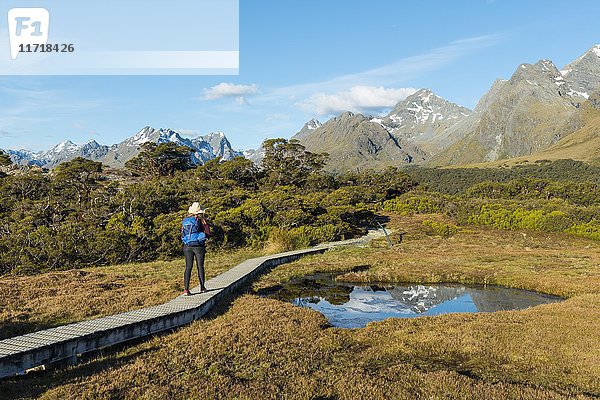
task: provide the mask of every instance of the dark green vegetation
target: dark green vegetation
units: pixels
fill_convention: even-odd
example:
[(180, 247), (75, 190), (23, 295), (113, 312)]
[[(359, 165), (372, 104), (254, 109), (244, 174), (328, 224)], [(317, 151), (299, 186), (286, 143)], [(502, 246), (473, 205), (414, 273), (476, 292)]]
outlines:
[(0, 151), (0, 166), (4, 166), (12, 164), (11, 163), (10, 157), (5, 153), (1, 150)]
[[(410, 169), (405, 173), (392, 167), (378, 173), (369, 171), (334, 175), (321, 172), (328, 155), (309, 153), (295, 140), (274, 139), (265, 143), (266, 154), (261, 169), (241, 157), (224, 163), (214, 160), (192, 169), (188, 162), (188, 150), (168, 144), (148, 145), (128, 165), (133, 172), (103, 170), (102, 164), (80, 158), (62, 164), (49, 173), (38, 169), (0, 177), (0, 273), (24, 273), (173, 258), (180, 255), (179, 224), (190, 202), (199, 201), (208, 209), (215, 236), (212, 247), (226, 248), (249, 247), (273, 251), (286, 250), (363, 234), (377, 212), (387, 211), (405, 214), (420, 213), (443, 213), (455, 219), (459, 225), (475, 224), (504, 229), (525, 229), (566, 232), (594, 239), (600, 239), (600, 167), (570, 160), (564, 160), (496, 169)], [(453, 229), (433, 225), (429, 229), (451, 236)]]
[(381, 210), (406, 214), (417, 213), (443, 213), (453, 218), (461, 225), (481, 225), (508, 230), (525, 229), (549, 232), (565, 232), (593, 239), (600, 240), (600, 167), (573, 160), (560, 160), (553, 162), (539, 162), (534, 165), (521, 165), (508, 169), (474, 168), (452, 169), (411, 169), (408, 173), (419, 185), (419, 189), (382, 203)]
[(185, 171), (191, 167), (190, 158), (191, 149), (183, 146), (179, 146), (174, 143), (168, 143), (158, 144), (151, 142), (146, 142), (141, 145), (141, 150), (138, 156), (126, 162), (126, 168), (149, 177), (162, 176), (173, 176), (176, 171)]
[[(409, 177), (395, 169), (334, 177), (321, 172), (326, 156), (306, 152), (296, 141), (272, 140), (267, 148), (263, 169), (259, 169), (250, 161), (240, 158), (225, 162), (214, 160), (191, 170), (181, 162), (183, 150), (167, 144), (148, 146), (129, 164), (140, 176), (115, 171), (109, 179), (99, 163), (79, 158), (62, 164), (48, 173), (38, 170), (30, 170), (0, 178), (0, 273), (35, 273), (41, 271), (164, 259), (180, 256), (180, 222), (191, 202), (198, 201), (209, 210), (209, 221), (213, 226), (213, 248), (251, 247), (284, 250), (363, 234), (374, 214), (368, 206), (394, 197), (411, 189), (414, 185)], [(152, 161), (152, 154), (160, 154), (161, 161), (158, 165)]]
[(457, 194), (465, 192), (470, 187), (481, 182), (504, 182), (521, 179), (539, 179), (564, 182), (588, 182), (600, 184), (600, 166), (568, 159), (556, 160), (558, 161), (539, 160), (534, 163), (524, 162), (511, 168), (504, 167), (496, 168), (429, 168), (413, 167), (406, 170), (417, 183), (429, 190), (449, 194)]

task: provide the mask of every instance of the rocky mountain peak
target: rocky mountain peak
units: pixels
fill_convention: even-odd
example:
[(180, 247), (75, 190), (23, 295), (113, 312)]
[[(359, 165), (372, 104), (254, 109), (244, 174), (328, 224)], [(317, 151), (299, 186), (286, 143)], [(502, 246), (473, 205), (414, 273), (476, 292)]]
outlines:
[[(578, 66), (583, 63), (589, 62), (594, 63), (600, 62), (600, 44), (596, 44), (589, 49), (581, 56), (569, 65), (572, 66)], [(572, 72), (572, 68), (568, 68), (567, 65), (562, 72), (567, 75)]]
[(322, 126), (322, 123), (318, 120), (315, 118), (313, 118), (305, 124), (305, 127), (309, 130), (313, 130), (317, 129)]
[(51, 151), (62, 151), (76, 148), (77, 146), (76, 144), (69, 140), (66, 140), (56, 145)]
[[(448, 101), (437, 95), (428, 89), (420, 89), (397, 104), (394, 108), (383, 120), (383, 124), (393, 130), (404, 129), (410, 129), (422, 134), (422, 129), (417, 127), (429, 124), (442, 123), (439, 121), (457, 120), (470, 114), (471, 110)], [(404, 136), (412, 137), (415, 135), (404, 132)]]
[(414, 100), (420, 99), (420, 100), (424, 102), (428, 102), (432, 95), (433, 96), (438, 97), (429, 89), (425, 88), (424, 89), (420, 89), (411, 95), (407, 96)]
[(96, 141), (93, 139), (91, 139), (84, 143), (84, 146), (96, 147), (101, 145)]
[[(355, 115), (354, 113), (350, 111), (345, 111), (347, 112), (343, 112), (340, 116), (336, 117), (334, 117), (334, 120), (338, 120), (351, 119), (355, 117)], [(359, 117), (366, 118), (361, 114), (355, 114)]]
[(487, 108), (494, 99), (496, 95), (508, 82), (508, 80), (502, 79), (496, 79), (489, 90), (481, 97), (476, 106), (474, 111), (476, 114), (480, 113)]
[(332, 171), (343, 171), (366, 168), (378, 168), (384, 166), (412, 163), (416, 161), (423, 162), (425, 154), (420, 148), (399, 138), (394, 137), (382, 123), (380, 119), (365, 116), (359, 113), (346, 112), (334, 117), (314, 129), (308, 129), (309, 124), (305, 124), (304, 128), (292, 138), (301, 141), (308, 151), (315, 152), (326, 152), (331, 156), (326, 168)]
[(567, 65), (560, 71), (564, 78), (571, 88), (573, 94), (586, 98), (600, 86), (600, 45), (593, 46), (580, 57), (571, 63)]
[(513, 74), (509, 81), (512, 84), (516, 84), (522, 81), (525, 81), (531, 85), (538, 84), (538, 85), (545, 81), (554, 80), (557, 78), (563, 79), (562, 75), (551, 60), (543, 59), (534, 64), (526, 64), (528, 63), (521, 64)]
[(85, 151), (94, 151), (102, 148), (107, 146), (105, 146), (101, 145), (97, 142), (94, 140), (89, 140), (89, 141), (78, 147), (82, 150)]
[(577, 111), (584, 99), (573, 89), (568, 80), (556, 67), (552, 61), (543, 58), (534, 64), (520, 64), (508, 81), (497, 80), (489, 91), (480, 99), (474, 114), (448, 134), (460, 139), (435, 158), (434, 163), (446, 164), (459, 164), (497, 160), (527, 155), (552, 145), (578, 127), (580, 123), (577, 116)]
[[(192, 143), (198, 148), (208, 149), (212, 153), (212, 157), (220, 157), (221, 159), (228, 160), (235, 157), (244, 155), (237, 151), (233, 150), (229, 141), (223, 132), (218, 131), (216, 132), (212, 132), (208, 134), (192, 140)], [(201, 143), (202, 140), (205, 143)]]
[(220, 156), (224, 161), (242, 154), (232, 149), (230, 144), (223, 132), (215, 132), (192, 139), (185, 138), (177, 132), (169, 128), (154, 129), (148, 125), (132, 136), (120, 143), (109, 146), (101, 145), (93, 139), (79, 146), (69, 140), (60, 143), (50, 150), (39, 152), (7, 150), (16, 164), (35, 165), (42, 167), (51, 168), (62, 162), (78, 157), (83, 157), (115, 167), (122, 167), (125, 162), (139, 154), (141, 145), (146, 142), (163, 143), (174, 143), (180, 146), (185, 146), (192, 149), (191, 160), (195, 165)]
[[(312, 118), (312, 119), (305, 123), (301, 130), (294, 135), (293, 138), (299, 140), (301, 140), (313, 131), (316, 130), (322, 126), (323, 124), (315, 118)], [(250, 158), (252, 157), (248, 157), (246, 158)]]
[[(515, 87), (521, 86), (531, 92), (531, 96), (536, 99), (546, 101), (550, 98), (557, 95), (564, 98), (574, 106), (577, 106), (584, 100), (578, 92), (573, 90), (565, 78), (551, 60), (543, 59), (534, 64), (521, 64), (513, 74), (508, 82), (509, 86)], [(501, 91), (511, 90), (504, 87)]]

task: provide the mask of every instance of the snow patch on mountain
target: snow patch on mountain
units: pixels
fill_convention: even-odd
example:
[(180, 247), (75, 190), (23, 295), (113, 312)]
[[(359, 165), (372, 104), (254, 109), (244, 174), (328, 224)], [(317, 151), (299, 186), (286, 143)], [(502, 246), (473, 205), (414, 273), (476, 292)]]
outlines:
[(306, 126), (308, 130), (315, 130), (322, 126), (322, 123), (316, 119), (314, 118), (312, 119), (306, 123)]
[(156, 129), (146, 126), (134, 135), (120, 143), (109, 146), (102, 145), (93, 140), (80, 145), (68, 140), (60, 143), (49, 150), (37, 152), (25, 150), (6, 150), (15, 164), (34, 165), (47, 168), (51, 168), (63, 162), (80, 157), (102, 162), (112, 167), (123, 167), (125, 162), (139, 154), (141, 145), (148, 142), (161, 143), (172, 143), (192, 149), (191, 160), (193, 164), (200, 164), (217, 157), (225, 161), (243, 154), (234, 150), (223, 132), (213, 132), (206, 135), (191, 139), (183, 137), (180, 133), (170, 129)]

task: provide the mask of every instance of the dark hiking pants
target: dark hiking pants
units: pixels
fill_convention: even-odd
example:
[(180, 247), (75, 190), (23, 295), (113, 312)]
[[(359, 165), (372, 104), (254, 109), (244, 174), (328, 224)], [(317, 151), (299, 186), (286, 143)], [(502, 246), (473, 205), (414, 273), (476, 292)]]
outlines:
[(198, 276), (200, 283), (201, 288), (204, 288), (205, 280), (204, 264), (205, 254), (205, 246), (192, 246), (184, 245), (183, 250), (185, 257), (186, 265), (184, 277), (184, 288), (189, 290), (190, 279), (193, 266), (194, 258), (196, 259), (197, 266), (198, 272)]

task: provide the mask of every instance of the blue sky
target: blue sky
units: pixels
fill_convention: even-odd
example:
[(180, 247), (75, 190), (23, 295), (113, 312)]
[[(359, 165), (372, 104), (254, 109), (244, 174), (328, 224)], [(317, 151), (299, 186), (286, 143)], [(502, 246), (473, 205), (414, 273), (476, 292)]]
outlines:
[(562, 1), (472, 0), (468, 1), (332, 0), (240, 0), (240, 76), (126, 76), (0, 77), (0, 148), (46, 149), (67, 138), (79, 144), (93, 138), (103, 144), (116, 143), (132, 135), (146, 125), (172, 128), (192, 136), (213, 131), (224, 131), (236, 149), (255, 148), (267, 137), (289, 137), (313, 116), (323, 121), (346, 109), (373, 114), (383, 113), (416, 88), (427, 87), (448, 100), (473, 108), (496, 78), (508, 78), (521, 62), (533, 63), (542, 58), (552, 59), (559, 68), (578, 57), (600, 40), (600, 1), (580, 1), (572, 4)]

